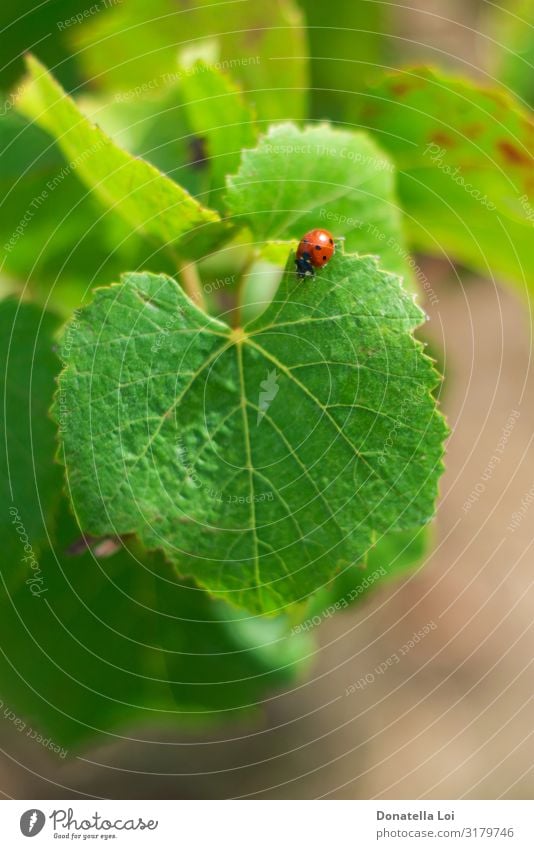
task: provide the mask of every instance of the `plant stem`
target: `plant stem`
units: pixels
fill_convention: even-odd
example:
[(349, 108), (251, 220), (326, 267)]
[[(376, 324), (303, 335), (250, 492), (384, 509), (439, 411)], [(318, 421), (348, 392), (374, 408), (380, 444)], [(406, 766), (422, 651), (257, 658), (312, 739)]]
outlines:
[(234, 328), (240, 327), (242, 316), (242, 304), (246, 281), (250, 269), (256, 258), (256, 253), (254, 250), (244, 263), (236, 288), (236, 305), (234, 310), (232, 323)]
[(201, 283), (196, 264), (193, 262), (186, 262), (188, 263), (178, 264), (178, 269), (181, 281), (184, 289), (194, 303), (200, 308), (207, 312), (206, 304), (203, 293)]

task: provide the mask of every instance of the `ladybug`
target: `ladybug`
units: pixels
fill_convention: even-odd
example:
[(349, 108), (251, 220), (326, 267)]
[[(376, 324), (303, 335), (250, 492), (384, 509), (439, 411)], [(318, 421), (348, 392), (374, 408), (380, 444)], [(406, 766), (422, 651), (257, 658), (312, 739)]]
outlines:
[(299, 278), (312, 277), (315, 275), (315, 269), (324, 267), (331, 259), (335, 251), (335, 246), (333, 237), (331, 233), (324, 229), (317, 228), (306, 233), (299, 243), (297, 250), (295, 262)]

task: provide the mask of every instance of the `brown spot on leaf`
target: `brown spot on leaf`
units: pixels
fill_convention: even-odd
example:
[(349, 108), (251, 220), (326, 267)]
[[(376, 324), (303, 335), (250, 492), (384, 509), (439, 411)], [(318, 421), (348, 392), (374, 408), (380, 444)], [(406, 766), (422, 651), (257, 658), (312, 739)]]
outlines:
[(525, 166), (523, 165), (531, 166), (534, 164), (534, 160), (531, 154), (520, 149), (517, 146), (506, 140), (502, 140), (497, 143), (497, 146), (505, 159), (511, 164)]
[[(428, 81), (417, 78), (415, 75), (401, 78), (396, 78), (391, 81), (390, 86), (391, 93), (399, 97), (401, 97), (411, 92), (425, 87)], [(413, 68), (414, 72), (422, 69)]]
[(391, 85), (391, 91), (395, 96), (401, 97), (412, 89), (413, 85), (412, 87), (408, 82), (396, 82)]
[(366, 103), (361, 110), (360, 115), (362, 122), (375, 118), (380, 111), (380, 107), (376, 104), (372, 103)]
[(245, 35), (245, 43), (251, 47), (257, 47), (264, 37), (266, 33), (265, 21), (258, 21), (257, 23), (250, 26)]
[(466, 137), (470, 139), (475, 139), (481, 135), (484, 129), (483, 125), (479, 123), (473, 123), (465, 126), (463, 132)]
[(430, 141), (439, 145), (446, 148), (455, 146), (456, 142), (450, 135), (442, 131), (436, 131), (431, 133), (429, 137)]

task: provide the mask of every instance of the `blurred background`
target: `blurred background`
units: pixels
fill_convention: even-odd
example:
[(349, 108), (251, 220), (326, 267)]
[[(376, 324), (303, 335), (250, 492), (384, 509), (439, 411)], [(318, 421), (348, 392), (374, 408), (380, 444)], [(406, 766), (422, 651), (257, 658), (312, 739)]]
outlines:
[[(430, 319), (423, 332), (446, 375), (441, 402), (451, 428), (432, 554), (405, 578), (381, 586), (350, 610), (328, 619), (315, 631), (319, 642), (306, 679), (268, 697), (262, 713), (233, 722), (183, 730), (146, 722), (121, 730), (98, 745), (74, 752), (64, 760), (19, 734), (11, 721), (0, 720), (0, 789), (6, 798), (467, 798), (532, 798), (534, 753), (532, 718), (534, 690), (533, 652), (532, 517), (523, 509), (534, 493), (534, 389), (529, 289), (496, 275), (479, 276), (442, 250), (432, 258), (419, 254), (416, 261), (432, 288), (420, 297)], [(352, 4), (339, 0), (324, 4), (306, 0), (300, 4), (309, 29), (303, 35), (296, 7), (294, 55), (307, 38), (311, 55), (311, 117), (351, 123), (355, 103), (364, 86), (380, 72), (414, 64), (431, 64), (489, 85), (500, 82), (528, 108), (534, 96), (534, 38), (532, 2), (503, 3), (413, 0), (408, 6), (371, 0)], [(5, 93), (15, 88), (22, 72), (21, 54), (30, 48), (51, 68), (67, 89), (88, 95), (99, 86), (81, 59), (87, 44), (97, 37), (116, 57), (117, 38), (110, 49), (104, 40), (113, 30), (113, 9), (103, 9), (75, 27), (56, 26), (87, 7), (64, 0), (35, 4), (7, 1), (0, 12), (3, 66), (0, 82)], [(130, 0), (120, 4), (151, 38), (150, 10)], [(269, 27), (269, 3), (256, 0), (257, 28)], [(164, 22), (170, 43), (180, 35), (180, 18), (172, 15)], [(271, 60), (281, 62), (282, 78), (292, 71), (283, 43)], [(281, 92), (279, 117), (294, 117), (286, 103)], [(214, 33), (225, 19), (212, 15)], [(187, 9), (189, 2), (175, 2), (177, 11)]]

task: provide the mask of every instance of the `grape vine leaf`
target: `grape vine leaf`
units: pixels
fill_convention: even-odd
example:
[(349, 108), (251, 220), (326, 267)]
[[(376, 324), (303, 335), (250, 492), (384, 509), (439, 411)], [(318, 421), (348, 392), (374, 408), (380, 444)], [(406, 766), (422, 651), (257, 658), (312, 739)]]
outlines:
[(191, 582), (179, 581), (161, 555), (148, 553), (126, 539), (114, 557), (100, 558), (88, 548), (77, 557), (68, 552), (74, 542), (80, 543), (80, 531), (64, 500), (60, 509), (56, 535), (40, 557), (44, 593), (34, 598), (23, 580), (11, 593), (0, 587), (0, 699), (32, 728), (50, 735), (52, 747), (66, 747), (70, 756), (83, 745), (109, 743), (135, 724), (189, 728), (200, 720), (213, 722), (256, 710), (262, 697), (291, 683), (304, 672), (314, 644), (290, 633), (287, 617), (260, 620), (240, 617), (222, 601), (215, 601)]
[[(2, 403), (2, 448), (0, 458), (0, 536), (2, 547), (1, 585), (13, 588), (25, 578), (39, 578), (39, 552), (50, 531), (58, 504), (61, 485), (61, 471), (54, 458), (56, 448), (55, 427), (48, 413), (55, 387), (55, 377), (59, 369), (59, 360), (53, 350), (55, 333), (60, 322), (53, 314), (41, 311), (38, 307), (9, 298), (0, 302), (0, 361), (2, 365), (0, 380)], [(37, 595), (38, 579), (33, 585)], [(29, 583), (24, 590), (30, 594)]]
[(186, 191), (149, 163), (130, 154), (116, 145), (100, 128), (89, 121), (41, 63), (30, 55), (27, 59), (29, 79), (18, 100), (17, 109), (52, 135), (65, 155), (70, 161), (69, 166), (101, 202), (121, 215), (130, 226), (159, 246), (171, 245), (179, 250), (185, 236), (195, 234), (195, 244), (200, 255), (224, 241), (229, 227), (215, 211), (204, 207)]
[(488, 89), (476, 83), (447, 76), (426, 68), (413, 68), (389, 76), (362, 96), (356, 120), (364, 127), (374, 130), (378, 141), (393, 157), (399, 171), (399, 195), (404, 209), (407, 234), (415, 249), (446, 257), (451, 256), (489, 276), (500, 274), (523, 285), (534, 280), (534, 256), (531, 248), (534, 201), (534, 157), (532, 153), (534, 126), (532, 115), (504, 91)]
[(274, 300), (261, 315), (243, 328), (233, 329), (198, 310), (169, 277), (127, 273), (122, 283), (97, 291), (93, 304), (79, 312), (75, 332), (69, 335), (69, 361), (59, 380), (63, 407), (54, 411), (62, 426), (62, 456), (75, 509), (84, 530), (97, 535), (135, 533), (148, 549), (161, 549), (182, 575), (191, 575), (203, 588), (255, 613), (275, 612), (306, 598), (349, 564), (363, 562), (376, 534), (423, 525), (433, 517), (446, 426), (430, 394), (438, 376), (411, 332), (424, 317), (396, 276), (380, 271), (376, 258), (337, 254), (313, 282), (297, 282), (292, 257)]
[(256, 148), (244, 151), (238, 173), (228, 178), (227, 207), (236, 220), (246, 222), (260, 242), (299, 239), (306, 231), (318, 226), (326, 227), (337, 237), (345, 237), (346, 252), (373, 253), (380, 256), (383, 268), (410, 277), (407, 253), (400, 224), (400, 213), (395, 196), (393, 163), (365, 133), (333, 129), (325, 124), (301, 129), (290, 123), (272, 126), (261, 138)]
[(263, 6), (254, 0), (225, 0), (215, 3), (210, 0), (197, 0), (191, 7), (179, 9), (173, 0), (153, 0), (149, 8), (143, 0), (130, 0), (89, 21), (73, 34), (73, 42), (81, 49), (78, 55), (88, 77), (104, 89), (125, 93), (165, 87), (180, 73), (179, 66), (190, 55), (203, 56), (218, 70), (230, 71), (245, 91), (259, 118), (264, 121), (305, 118), (307, 112), (308, 66), (306, 30), (300, 8), (290, 0), (274, 0)]

